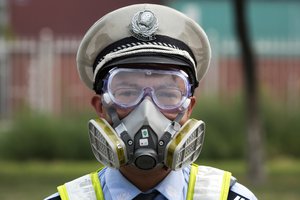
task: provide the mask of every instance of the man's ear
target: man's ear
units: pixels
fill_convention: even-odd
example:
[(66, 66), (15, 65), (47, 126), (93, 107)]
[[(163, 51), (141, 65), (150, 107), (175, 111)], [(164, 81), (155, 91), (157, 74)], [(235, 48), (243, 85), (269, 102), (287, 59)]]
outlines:
[(190, 117), (194, 108), (196, 104), (196, 98), (197, 97), (194, 96), (190, 97), (190, 99), (191, 101), (189, 106), (187, 110), (187, 116)]
[(105, 118), (106, 114), (105, 113), (105, 108), (104, 110), (102, 102), (101, 98), (103, 98), (99, 95), (94, 95), (91, 100), (91, 103), (95, 110), (98, 116), (102, 118)]

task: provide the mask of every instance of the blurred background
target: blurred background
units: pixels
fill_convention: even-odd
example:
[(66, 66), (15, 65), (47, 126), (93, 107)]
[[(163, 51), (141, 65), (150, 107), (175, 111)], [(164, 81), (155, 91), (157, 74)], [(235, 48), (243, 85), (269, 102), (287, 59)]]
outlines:
[[(300, 199), (300, 68), (300, 1), (295, 0), (149, 0), (146, 2), (167, 5), (183, 12), (198, 22), (206, 31), (212, 46), (212, 57), (211, 66), (206, 76), (201, 82), (197, 93), (198, 101), (193, 116), (206, 122), (206, 141), (197, 163), (225, 169), (233, 172), (240, 182), (246, 185), (261, 199)], [(122, 6), (145, 2), (136, 0), (91, 0), (87, 1), (73, 0), (0, 0), (0, 199), (41, 199), (56, 191), (56, 186), (97, 169), (99, 165), (94, 159), (88, 142), (87, 121), (96, 117), (90, 104), (90, 97), (94, 94), (81, 83), (77, 74), (75, 58), (77, 49), (83, 35), (93, 23), (106, 13)], [(239, 31), (242, 26), (244, 31)]]

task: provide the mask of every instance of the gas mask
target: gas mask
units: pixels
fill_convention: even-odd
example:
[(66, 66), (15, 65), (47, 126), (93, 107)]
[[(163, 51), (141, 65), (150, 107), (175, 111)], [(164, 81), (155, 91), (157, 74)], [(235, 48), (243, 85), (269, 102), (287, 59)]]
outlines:
[[(108, 88), (102, 97), (102, 102), (112, 122), (112, 126), (103, 118), (89, 120), (89, 133), (92, 150), (97, 160), (106, 166), (116, 168), (129, 164), (133, 164), (137, 167), (144, 170), (148, 170), (160, 165), (165, 166), (173, 170), (177, 170), (195, 161), (199, 155), (203, 144), (204, 136), (204, 122), (194, 119), (190, 119), (181, 126), (179, 123), (186, 111), (190, 103), (190, 99), (181, 97), (177, 100), (174, 98), (177, 90), (168, 89), (163, 91), (156, 89), (155, 85), (149, 85), (152, 81), (148, 82), (146, 87), (142, 87), (142, 94), (134, 92), (139, 99), (132, 99), (128, 101), (128, 93), (133, 91), (125, 86), (126, 90), (119, 92), (120, 88), (115, 89), (109, 88), (118, 85), (108, 78)], [(116, 109), (119, 105), (131, 107), (132, 110), (125, 118), (119, 119)], [(171, 120), (164, 116), (162, 112), (167, 107), (175, 113), (175, 119)], [(158, 74), (153, 74), (153, 70), (141, 70), (140, 75), (145, 74), (148, 76), (158, 77)], [(121, 81), (122, 88), (124, 90), (124, 81)], [(170, 103), (171, 99), (178, 104)], [(120, 104), (123, 99), (127, 103)], [(147, 88), (152, 88), (152, 91), (147, 91)], [(123, 93), (127, 98), (121, 98)], [(109, 77), (113, 79), (114, 75)], [(121, 80), (120, 76), (117, 80)], [(164, 98), (170, 98), (169, 100)]]

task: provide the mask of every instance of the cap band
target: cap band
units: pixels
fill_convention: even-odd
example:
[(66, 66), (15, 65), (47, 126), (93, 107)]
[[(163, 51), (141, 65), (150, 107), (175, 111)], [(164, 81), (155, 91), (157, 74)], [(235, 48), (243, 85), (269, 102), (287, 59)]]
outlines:
[[(163, 47), (167, 47), (186, 51), (191, 57), (194, 63), (195, 59), (194, 55), (191, 50), (186, 44), (181, 41), (165, 36), (160, 35), (156, 35), (154, 40), (150, 41), (141, 41), (137, 39), (134, 37), (127, 37), (111, 44), (102, 50), (97, 56), (93, 65), (93, 71), (95, 71), (95, 69), (99, 63), (103, 60), (106, 55), (110, 53), (115, 52), (131, 47), (142, 45), (153, 45)], [(197, 65), (197, 62), (193, 64)]]
[(145, 54), (149, 53), (153, 55), (153, 54), (164, 55), (174, 55), (181, 56), (185, 58), (191, 62), (193, 67), (195, 68), (195, 64), (193, 60), (190, 55), (186, 51), (162, 46), (163, 47), (159, 47), (156, 45), (142, 45), (144, 44), (136, 46), (130, 47), (125, 49), (110, 53), (105, 56), (104, 57), (96, 67), (94, 71), (94, 82), (99, 70), (107, 63), (112, 60), (117, 58), (130, 56), (134, 55), (136, 56), (139, 54)]

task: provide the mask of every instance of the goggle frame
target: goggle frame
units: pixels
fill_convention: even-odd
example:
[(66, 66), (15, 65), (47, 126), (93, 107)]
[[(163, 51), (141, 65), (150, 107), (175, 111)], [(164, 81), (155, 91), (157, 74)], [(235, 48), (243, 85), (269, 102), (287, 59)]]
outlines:
[[(135, 107), (141, 103), (145, 97), (149, 96), (154, 104), (161, 110), (163, 111), (172, 112), (176, 112), (180, 110), (186, 99), (192, 96), (192, 85), (189, 81), (188, 75), (183, 70), (177, 69), (171, 68), (173, 69), (159, 69), (151, 68), (121, 67), (115, 67), (111, 69), (103, 80), (102, 94), (107, 93), (108, 93), (109, 96), (113, 103), (113, 105), (121, 109), (131, 109)], [(165, 106), (160, 104), (155, 94), (155, 89), (152, 87), (145, 87), (140, 91), (143, 91), (139, 96), (136, 101), (135, 101), (130, 104), (123, 104), (118, 102), (115, 98), (110, 89), (110, 85), (112, 81), (112, 80), (119, 72), (131, 72), (135, 73), (140, 72), (147, 73), (151, 72), (152, 73), (159, 74), (174, 75), (180, 77), (183, 81), (185, 85), (184, 87), (185, 91), (186, 92), (182, 92), (182, 97), (179, 103), (175, 105), (171, 106)]]

